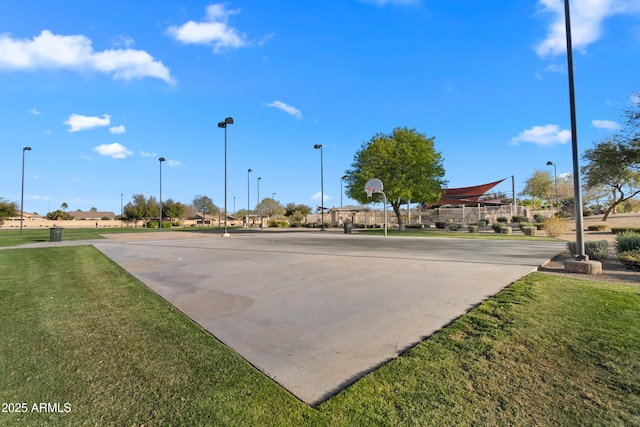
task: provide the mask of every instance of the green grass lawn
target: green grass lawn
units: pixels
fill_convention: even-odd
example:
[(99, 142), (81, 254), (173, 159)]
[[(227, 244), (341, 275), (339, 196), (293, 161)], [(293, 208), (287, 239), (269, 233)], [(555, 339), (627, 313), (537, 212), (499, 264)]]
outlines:
[[(308, 407), (278, 386), (90, 245), (39, 249), (0, 250), (0, 401), (4, 404), (27, 403), (27, 413), (0, 413), (0, 425), (191, 425), (340, 426), (459, 425), (640, 425), (640, 288), (536, 273), (525, 277), (399, 357), (365, 377), (316, 408)], [(69, 403), (69, 413), (31, 412), (34, 403)]]
[[(63, 240), (82, 240), (103, 239), (102, 234), (133, 233), (156, 233), (160, 231), (159, 229), (122, 227), (124, 228), (64, 228), (63, 233)], [(23, 230), (22, 236), (19, 235), (19, 230), (10, 229), (0, 230), (0, 247), (5, 247), (18, 246), (31, 243), (48, 242), (50, 239), (50, 231), (47, 227), (38, 229), (30, 228)], [(219, 232), (223, 227), (173, 227), (169, 229), (162, 229), (162, 231), (195, 232)], [(235, 227), (227, 227), (232, 230)]]

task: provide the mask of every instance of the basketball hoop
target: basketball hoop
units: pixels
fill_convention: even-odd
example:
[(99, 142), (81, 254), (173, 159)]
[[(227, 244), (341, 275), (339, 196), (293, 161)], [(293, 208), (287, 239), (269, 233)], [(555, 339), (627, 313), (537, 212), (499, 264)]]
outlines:
[(365, 192), (367, 193), (367, 197), (370, 198), (371, 198), (371, 197), (375, 190), (375, 188), (365, 188)]

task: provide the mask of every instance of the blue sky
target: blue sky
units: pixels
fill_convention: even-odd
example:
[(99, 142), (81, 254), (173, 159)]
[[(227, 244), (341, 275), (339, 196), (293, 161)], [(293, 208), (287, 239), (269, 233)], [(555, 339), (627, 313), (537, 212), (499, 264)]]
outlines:
[[(341, 206), (340, 181), (362, 144), (378, 133), (390, 133), (394, 127), (410, 127), (435, 138), (435, 148), (442, 153), (449, 187), (469, 186), (514, 176), (518, 193), (536, 169), (551, 170), (546, 161), (556, 162), (558, 174), (572, 172), (571, 140), (562, 0), (450, 0), (232, 1), (221, 3), (198, 1), (111, 1), (106, 5), (92, 1), (0, 2), (0, 153), (3, 163), (0, 197), (20, 202), (22, 147), (30, 146), (25, 165), (25, 211), (45, 214), (66, 202), (71, 210), (120, 211), (121, 193), (126, 204), (134, 193), (159, 196), (159, 157), (167, 158), (162, 167), (163, 198), (189, 203), (197, 193), (211, 197), (218, 206), (224, 206), (224, 132), (216, 124), (230, 115), (236, 123), (227, 127), (227, 207), (230, 212), (247, 207), (247, 185), (251, 194), (250, 207), (255, 207), (258, 176), (261, 198), (274, 195), (281, 203), (320, 204), (320, 153), (313, 145), (323, 144), (325, 206)], [(579, 147), (581, 152), (617, 130), (631, 93), (640, 91), (640, 0), (571, 0)], [(510, 179), (496, 189), (511, 193)], [(354, 203), (343, 195), (343, 205)]]

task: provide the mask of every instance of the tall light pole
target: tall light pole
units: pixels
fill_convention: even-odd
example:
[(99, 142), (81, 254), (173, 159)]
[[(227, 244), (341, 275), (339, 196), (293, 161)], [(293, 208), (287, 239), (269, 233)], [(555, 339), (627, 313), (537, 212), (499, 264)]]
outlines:
[(271, 199), (272, 198), (275, 202), (275, 197), (276, 193), (274, 192), (273, 191)]
[(250, 207), (250, 172), (251, 174), (252, 170), (250, 167), (247, 171), (247, 176), (248, 174), (247, 181), (247, 228), (249, 228)]
[(159, 201), (160, 206), (159, 221), (159, 228), (161, 231), (162, 227), (162, 164), (165, 160), (164, 156), (159, 158), (160, 171), (159, 178), (160, 176)]
[(234, 196), (233, 201), (233, 212), (235, 218), (236, 208), (236, 196)]
[(224, 231), (223, 236), (227, 237), (229, 235), (227, 232), (227, 216), (228, 218), (227, 209), (227, 133), (226, 129), (229, 124), (233, 124), (234, 122), (233, 118), (227, 117), (225, 120), (218, 123), (218, 127), (224, 129), (224, 208), (225, 216), (224, 227)]
[(583, 226), (583, 215), (580, 177), (576, 112), (574, 86), (571, 31), (569, 0), (564, 0), (565, 19), (568, 69), (569, 85), (570, 108), (571, 122), (572, 148), (573, 172), (574, 195), (576, 224), (576, 260), (581, 261), (585, 261), (589, 259), (585, 252)]
[(557, 176), (557, 171), (556, 164), (550, 161), (549, 161), (546, 163), (548, 167), (549, 166), (553, 165), (554, 167), (554, 177), (555, 189), (556, 209), (558, 209), (559, 205), (558, 193)]
[(321, 220), (322, 224), (321, 227), (321, 231), (325, 231), (324, 214), (324, 203), (323, 180), (323, 155), (322, 144), (315, 144), (313, 149), (319, 149), (320, 151), (320, 157), (321, 163), (320, 161), (321, 189), (321, 201), (320, 205), (321, 213)]
[(343, 181), (348, 177), (347, 175), (343, 175), (341, 178), (340, 183), (340, 191), (341, 195), (340, 202), (341, 203), (340, 206), (342, 209), (343, 205)]
[(28, 146), (23, 148), (22, 159), (22, 177), (21, 198), (21, 204), (20, 225), (20, 230), (19, 235), (22, 236), (23, 220), (23, 215), (24, 211), (23, 211), (24, 189), (24, 173), (25, 155), (25, 151), (31, 151), (31, 147), (28, 147)]
[(260, 205), (260, 185), (261, 177), (258, 177), (257, 180), (257, 204), (256, 209), (258, 210), (258, 214), (260, 223), (260, 228), (262, 228), (262, 221)]

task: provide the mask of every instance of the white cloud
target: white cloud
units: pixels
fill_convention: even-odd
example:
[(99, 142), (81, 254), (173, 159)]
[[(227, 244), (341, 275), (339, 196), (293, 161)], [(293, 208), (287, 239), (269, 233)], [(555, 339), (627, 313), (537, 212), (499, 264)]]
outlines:
[(608, 120), (593, 120), (592, 123), (593, 126), (598, 129), (613, 131), (621, 129), (621, 127), (618, 123)]
[[(571, 31), (573, 48), (584, 51), (589, 45), (599, 40), (602, 34), (603, 23), (608, 18), (617, 14), (627, 14), (640, 12), (640, 7), (637, 0), (574, 0), (571, 5)], [(541, 57), (552, 57), (566, 53), (566, 32), (563, 0), (539, 0), (538, 4), (543, 12), (553, 15), (552, 21), (549, 25), (546, 38), (536, 46), (536, 53)]]
[(0, 69), (15, 70), (54, 69), (68, 69), (78, 71), (95, 71), (112, 74), (114, 79), (130, 80), (147, 77), (155, 77), (170, 83), (173, 81), (169, 69), (146, 52), (141, 50), (128, 49), (114, 49), (97, 52), (93, 50), (92, 41), (83, 35), (56, 35), (47, 30), (43, 30), (40, 34), (32, 39), (15, 39), (9, 34), (0, 34)]
[(142, 157), (155, 157), (158, 155), (155, 153), (146, 152), (141, 150), (140, 150), (139, 153)]
[(571, 131), (567, 130), (561, 130), (559, 126), (551, 124), (540, 126), (535, 126), (530, 129), (520, 132), (517, 137), (512, 138), (510, 145), (518, 145), (522, 142), (532, 143), (541, 146), (552, 146), (556, 144), (565, 144), (571, 140)]
[(240, 9), (230, 10), (226, 10), (224, 4), (213, 4), (206, 7), (206, 19), (202, 22), (189, 21), (181, 26), (172, 26), (167, 29), (167, 33), (179, 41), (185, 44), (199, 44), (212, 45), (214, 53), (218, 53), (230, 49), (237, 49), (247, 45), (246, 36), (238, 32), (235, 28), (228, 25), (227, 20), (230, 15), (236, 15), (240, 13)]
[(77, 114), (71, 114), (69, 118), (63, 123), (71, 127), (67, 130), (70, 132), (76, 132), (82, 130), (92, 129), (96, 127), (106, 126), (110, 125), (110, 115), (104, 114), (102, 118), (94, 116), (85, 116)]
[[(312, 200), (320, 201), (322, 197), (322, 193), (319, 191), (314, 194), (311, 197)], [(332, 197), (327, 195), (328, 194), (324, 194), (324, 201), (327, 202), (327, 201), (332, 199)]]
[(110, 127), (109, 129), (110, 133), (115, 134), (121, 134), (125, 133), (126, 130), (124, 126), (122, 125), (117, 125), (119, 126)]
[(40, 115), (41, 113), (35, 108), (33, 108), (29, 110), (28, 109), (27, 113), (35, 115)]
[(296, 108), (280, 101), (276, 100), (266, 105), (267, 106), (280, 109), (281, 110), (293, 116), (297, 119), (299, 120), (303, 119), (303, 117), (300, 111)]
[(116, 142), (111, 144), (103, 144), (96, 147), (94, 149), (98, 154), (116, 159), (125, 158), (134, 154), (134, 153), (122, 145)]
[(179, 167), (181, 164), (181, 162), (176, 160), (168, 160), (167, 162), (170, 167)]

